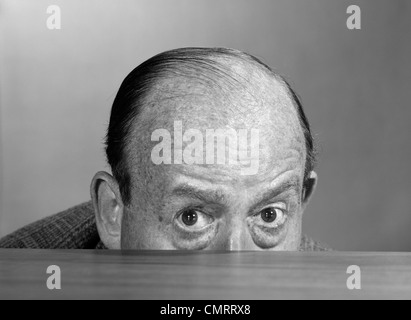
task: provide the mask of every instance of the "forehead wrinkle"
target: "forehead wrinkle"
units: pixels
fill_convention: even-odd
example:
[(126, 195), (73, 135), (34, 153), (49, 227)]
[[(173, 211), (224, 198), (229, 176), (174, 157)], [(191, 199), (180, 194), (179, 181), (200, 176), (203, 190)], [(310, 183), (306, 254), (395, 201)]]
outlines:
[[(210, 128), (215, 129), (223, 127), (240, 128), (258, 128), (265, 138), (265, 146), (271, 150), (270, 154), (275, 153), (279, 146), (290, 145), (295, 147), (299, 152), (304, 154), (305, 144), (301, 145), (303, 135), (296, 110), (289, 95), (280, 81), (273, 77), (262, 85), (261, 76), (259, 81), (253, 82), (248, 79), (248, 85), (258, 92), (257, 100), (246, 91), (232, 92), (220, 92), (214, 88), (207, 87), (196, 82), (190, 83), (187, 90), (187, 83), (174, 83), (169, 86), (158, 86), (158, 92), (149, 99), (150, 103), (143, 107), (139, 120), (135, 121), (132, 136), (133, 143), (128, 143), (133, 147), (129, 148), (134, 156), (139, 158), (138, 165), (147, 166), (145, 162), (150, 161), (151, 133), (157, 128), (172, 128), (172, 120), (183, 120), (183, 130), (191, 128)], [(193, 103), (200, 100), (204, 102), (200, 104)], [(173, 130), (170, 131), (173, 136)]]
[(253, 188), (261, 183), (269, 184), (289, 172), (294, 172), (295, 175), (302, 175), (303, 171), (303, 166), (292, 160), (297, 158), (291, 156), (287, 158), (280, 164), (268, 167), (263, 171), (253, 176), (243, 176), (237, 170), (225, 165), (213, 165), (206, 167), (203, 165), (168, 165), (167, 176), (169, 177), (171, 184), (176, 183), (182, 183), (186, 182), (193, 185), (206, 186), (209, 188), (216, 186), (224, 187), (222, 186), (231, 187), (236, 189), (249, 188)]
[(253, 202), (253, 206), (256, 206), (262, 203), (273, 199), (279, 195), (290, 190), (294, 190), (297, 195), (301, 194), (300, 193), (301, 185), (301, 180), (300, 176), (294, 174), (288, 179), (284, 179), (284, 181), (280, 182), (271, 183), (269, 188), (261, 193), (259, 193)]
[[(130, 168), (134, 177), (138, 177), (138, 184), (147, 192), (154, 180), (159, 179), (163, 179), (172, 174), (176, 171), (182, 174), (195, 176), (207, 179), (211, 182), (215, 181), (230, 182), (237, 185), (242, 181), (252, 182), (252, 180), (258, 181), (263, 180), (268, 176), (270, 177), (286, 165), (287, 168), (291, 166), (296, 167), (297, 162), (301, 162), (303, 155), (301, 146), (295, 149), (290, 146), (287, 147), (285, 153), (276, 154), (276, 148), (272, 148), (274, 143), (264, 145), (268, 152), (260, 151), (260, 166), (258, 175), (249, 178), (240, 176), (236, 168), (226, 165), (172, 165), (162, 165), (158, 166), (151, 163), (150, 159), (151, 148), (141, 148), (141, 146), (134, 148), (130, 154), (130, 158), (133, 165)], [(301, 163), (301, 170), (303, 170), (303, 164)]]
[(277, 196), (290, 190), (294, 190), (298, 195), (301, 187), (301, 181), (302, 177), (292, 170), (287, 169), (276, 175), (274, 178), (270, 177), (269, 181), (259, 181), (258, 190), (256, 185), (243, 185), (237, 186), (218, 183), (214, 180), (208, 181), (206, 178), (196, 179), (191, 176), (187, 176), (183, 178), (181, 176), (170, 185), (170, 196), (183, 197), (194, 199), (208, 203), (212, 203), (220, 205), (228, 206), (233, 205), (231, 196), (237, 197), (238, 191), (244, 193), (243, 200), (248, 198), (251, 203), (250, 208), (255, 207), (265, 201), (269, 201)]
[(224, 190), (218, 188), (214, 189), (198, 188), (187, 183), (182, 183), (173, 188), (171, 194), (175, 196), (182, 197), (187, 197), (210, 203), (221, 204), (228, 205), (229, 203), (228, 199)]

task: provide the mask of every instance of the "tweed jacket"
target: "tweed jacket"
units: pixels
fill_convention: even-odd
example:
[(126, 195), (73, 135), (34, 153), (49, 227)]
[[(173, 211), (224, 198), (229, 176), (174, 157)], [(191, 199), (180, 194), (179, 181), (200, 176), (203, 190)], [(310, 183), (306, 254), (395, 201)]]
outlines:
[[(94, 211), (90, 201), (76, 206), (51, 216), (45, 218), (28, 225), (0, 239), (0, 248), (22, 248), (45, 249), (107, 249), (100, 240), (96, 225)], [(330, 250), (326, 247), (304, 235), (301, 240), (300, 251), (325, 251)]]

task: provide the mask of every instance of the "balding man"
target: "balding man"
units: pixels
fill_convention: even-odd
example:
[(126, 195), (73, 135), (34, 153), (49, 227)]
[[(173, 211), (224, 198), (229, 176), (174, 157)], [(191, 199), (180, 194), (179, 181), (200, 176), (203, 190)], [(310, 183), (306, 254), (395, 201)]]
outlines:
[(314, 171), (315, 155), (310, 127), (298, 98), (285, 80), (256, 58), (240, 51), (223, 48), (184, 48), (164, 52), (149, 59), (133, 70), (124, 80), (113, 103), (106, 141), (107, 158), (112, 170), (112, 175), (106, 172), (96, 172), (91, 184), (91, 201), (35, 223), (0, 240), (1, 247), (144, 249), (273, 250), (324, 250), (322, 246), (302, 235), (301, 229), (303, 212), (315, 188), (317, 177)]

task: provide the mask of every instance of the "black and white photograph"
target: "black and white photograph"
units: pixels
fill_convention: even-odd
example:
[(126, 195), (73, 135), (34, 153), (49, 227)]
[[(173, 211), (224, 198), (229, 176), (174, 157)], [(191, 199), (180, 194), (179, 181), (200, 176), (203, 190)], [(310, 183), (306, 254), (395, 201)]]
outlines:
[(261, 317), (272, 309), (272, 300), (411, 300), (411, 0), (105, 0), (0, 0), (0, 300), (145, 300), (138, 307), (149, 317), (187, 318), (232, 316)]

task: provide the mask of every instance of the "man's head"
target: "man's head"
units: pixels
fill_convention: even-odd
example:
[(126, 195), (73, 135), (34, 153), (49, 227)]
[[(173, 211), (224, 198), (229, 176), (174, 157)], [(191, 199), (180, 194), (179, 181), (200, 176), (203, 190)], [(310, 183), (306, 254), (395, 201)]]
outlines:
[(133, 70), (124, 80), (113, 104), (106, 142), (107, 157), (113, 173), (98, 172), (92, 180), (91, 191), (99, 234), (105, 245), (112, 249), (148, 249), (299, 250), (302, 214), (315, 186), (316, 176), (313, 170), (315, 155), (309, 125), (297, 96), (285, 80), (256, 58), (236, 50), (221, 48), (185, 48), (165, 52), (151, 58)]

